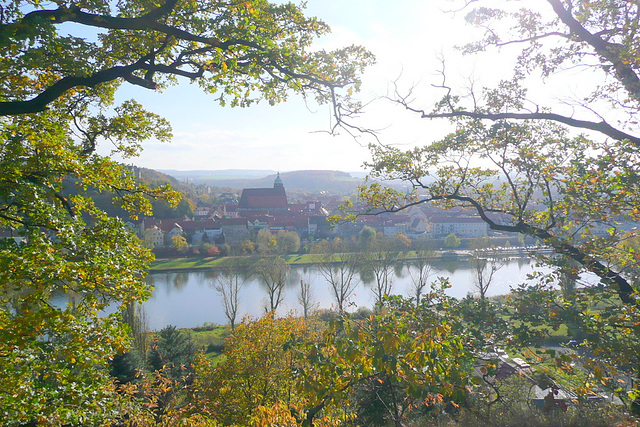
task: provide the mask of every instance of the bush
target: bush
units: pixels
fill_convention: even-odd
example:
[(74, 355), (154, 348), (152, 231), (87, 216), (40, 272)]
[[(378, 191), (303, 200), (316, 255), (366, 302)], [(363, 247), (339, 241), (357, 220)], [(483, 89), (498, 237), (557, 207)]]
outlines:
[(189, 328), (195, 332), (198, 332), (211, 331), (219, 327), (220, 326), (216, 324), (211, 322), (205, 322), (203, 325)]

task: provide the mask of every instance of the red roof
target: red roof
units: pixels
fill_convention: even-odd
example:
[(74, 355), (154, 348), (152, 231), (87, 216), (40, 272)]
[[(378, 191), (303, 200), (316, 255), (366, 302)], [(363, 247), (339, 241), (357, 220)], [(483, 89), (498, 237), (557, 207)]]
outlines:
[(219, 222), (221, 226), (247, 226), (248, 222), (246, 218), (220, 218)]
[(286, 194), (283, 187), (276, 187), (272, 188), (255, 188), (243, 189), (239, 204), (239, 209), (270, 209), (287, 208), (288, 204)]

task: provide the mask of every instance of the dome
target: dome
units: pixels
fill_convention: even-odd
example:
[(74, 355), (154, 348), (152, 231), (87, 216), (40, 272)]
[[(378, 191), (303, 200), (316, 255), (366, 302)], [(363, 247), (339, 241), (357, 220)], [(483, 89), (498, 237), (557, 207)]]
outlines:
[(274, 187), (279, 186), (283, 186), (283, 183), (280, 177), (279, 171), (274, 181)]

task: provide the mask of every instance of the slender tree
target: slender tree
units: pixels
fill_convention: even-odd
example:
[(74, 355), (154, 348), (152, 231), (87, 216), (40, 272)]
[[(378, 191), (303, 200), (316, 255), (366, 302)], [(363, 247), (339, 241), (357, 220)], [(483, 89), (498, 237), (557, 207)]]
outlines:
[(320, 256), (320, 260), (315, 266), (318, 271), (327, 282), (330, 288), (331, 293), (337, 305), (338, 311), (343, 311), (348, 300), (359, 283), (357, 274), (359, 266), (361, 265), (361, 259), (357, 253), (349, 252), (344, 252), (346, 248), (344, 243), (338, 239), (332, 242), (324, 241), (316, 249), (316, 253)]
[(268, 311), (274, 314), (283, 299), (288, 276), (290, 271), (290, 267), (282, 257), (264, 258), (259, 261), (255, 268), (255, 273), (265, 287), (269, 301)]
[(216, 278), (213, 286), (222, 299), (225, 315), (229, 321), (232, 330), (235, 329), (235, 323), (237, 318), (239, 307), (239, 297), (240, 291), (244, 285), (246, 280), (248, 279), (246, 269), (238, 262), (236, 258), (230, 258), (227, 265), (223, 270), (221, 275)]
[(377, 306), (382, 306), (384, 297), (391, 294), (393, 287), (393, 276), (394, 270), (398, 263), (400, 253), (395, 242), (383, 239), (377, 239), (369, 245), (367, 249), (362, 252), (364, 262), (362, 268), (370, 271), (374, 277), (374, 281), (371, 287)]
[(303, 315), (306, 320), (313, 305), (312, 298), (311, 285), (311, 281), (308, 279), (300, 279), (300, 285), (298, 295), (298, 301), (303, 309)]
[(486, 297), (489, 288), (493, 281), (495, 275), (498, 270), (504, 266), (504, 263), (496, 257), (490, 257), (487, 253), (483, 253), (482, 256), (476, 253), (470, 260), (473, 277), (473, 281), (475, 288), (478, 292), (481, 300), (484, 301)]
[(415, 252), (416, 257), (410, 264), (409, 273), (412, 285), (410, 294), (414, 297), (416, 306), (420, 305), (421, 297), (429, 285), (429, 280), (433, 273), (431, 265), (428, 260), (433, 254), (433, 251), (422, 249)]

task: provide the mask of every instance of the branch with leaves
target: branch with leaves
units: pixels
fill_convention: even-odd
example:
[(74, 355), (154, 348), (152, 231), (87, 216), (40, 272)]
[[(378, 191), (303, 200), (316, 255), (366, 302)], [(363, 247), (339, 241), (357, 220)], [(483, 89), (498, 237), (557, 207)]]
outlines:
[[(32, 11), (15, 7), (8, 16), (14, 15), (14, 19), (0, 23), (0, 34), (10, 42), (0, 47), (16, 63), (0, 71), (5, 96), (0, 102), (0, 115), (24, 114), (42, 111), (58, 98), (82, 88), (95, 88), (102, 84), (123, 81), (149, 89), (158, 89), (179, 77), (202, 81), (200, 86), (211, 92), (221, 91), (218, 101), (225, 103), (228, 96), (233, 105), (246, 105), (259, 99), (258, 94), (273, 103), (285, 98), (285, 90), (314, 93), (320, 102), (336, 102), (336, 89), (360, 84), (358, 75), (372, 60), (372, 55), (356, 45), (336, 52), (309, 52), (308, 47), (313, 38), (328, 31), (328, 26), (315, 18), (308, 18), (294, 5), (274, 5), (262, 0), (229, 4), (212, 0), (203, 5), (174, 0), (167, 0), (158, 7), (142, 8), (118, 4), (118, 10), (112, 11), (110, 7), (84, 6), (61, 6), (55, 9), (40, 9), (39, 5)], [(60, 34), (56, 28), (65, 23), (75, 23), (98, 31), (97, 42)], [(47, 55), (48, 61), (33, 61), (34, 55)]]

